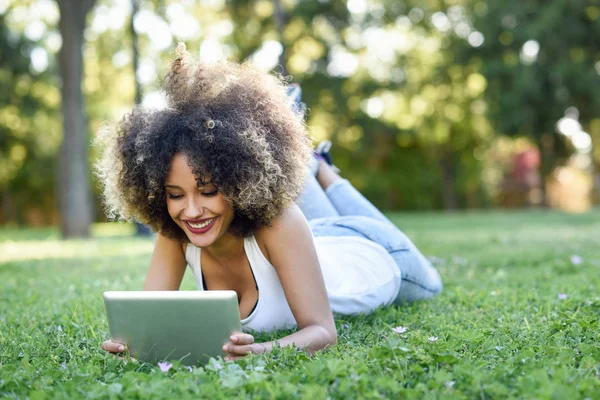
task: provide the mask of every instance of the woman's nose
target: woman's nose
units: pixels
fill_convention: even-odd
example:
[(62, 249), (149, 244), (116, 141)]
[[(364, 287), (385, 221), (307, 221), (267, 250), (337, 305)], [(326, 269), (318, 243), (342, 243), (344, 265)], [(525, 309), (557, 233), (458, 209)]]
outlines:
[(204, 211), (204, 207), (200, 204), (194, 199), (192, 198), (191, 197), (186, 206), (185, 215), (190, 219), (199, 219), (202, 215)]

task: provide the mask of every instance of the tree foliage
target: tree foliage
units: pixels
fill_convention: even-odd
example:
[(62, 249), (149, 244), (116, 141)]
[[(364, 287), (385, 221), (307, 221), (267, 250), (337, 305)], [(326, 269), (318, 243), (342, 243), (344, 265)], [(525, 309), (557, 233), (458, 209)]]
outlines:
[[(596, 141), (600, 140), (600, 119), (597, 112), (600, 101), (600, 54), (596, 43), (600, 28), (600, 0), (552, 0), (548, 2), (507, 0), (375, 0), (371, 1), (313, 0), (216, 0), (208, 2), (183, 2), (171, 0), (139, 0), (139, 11), (133, 22), (139, 41), (138, 77), (148, 105), (159, 98), (156, 93), (178, 41), (184, 41), (194, 56), (211, 58), (218, 49), (227, 57), (240, 61), (250, 60), (300, 83), (309, 111), (306, 121), (315, 141), (333, 139), (335, 162), (347, 177), (377, 205), (389, 209), (426, 209), (480, 207), (494, 204), (492, 193), (499, 177), (490, 173), (489, 149), (500, 135), (528, 136), (542, 148), (546, 173), (573, 150), (554, 127), (569, 106), (578, 108), (582, 125)], [(20, 8), (49, 2), (45, 0), (11, 1), (2, 21), (0, 80), (3, 99), (0, 145), (0, 185), (3, 194), (4, 219), (25, 220), (22, 208), (13, 205), (40, 192), (49, 203), (53, 202), (58, 144), (61, 139), (58, 111), (58, 70), (48, 38), (57, 32), (58, 21), (45, 20), (46, 34), (37, 40), (26, 38), (27, 24), (10, 18)], [(86, 97), (84, 135), (92, 136), (105, 122), (118, 119), (136, 102), (129, 1), (99, 0), (87, 19), (83, 57), (85, 65), (81, 86)], [(42, 47), (50, 56), (47, 70), (32, 70), (32, 50)], [(600, 160), (600, 149), (596, 145), (596, 158)]]
[(0, 191), (2, 198), (0, 213), (1, 219), (7, 222), (22, 223), (27, 219), (28, 212), (30, 221), (42, 223), (55, 222), (54, 205), (54, 190), (55, 178), (54, 158), (58, 148), (60, 123), (57, 110), (60, 96), (56, 86), (55, 70), (51, 68), (42, 72), (32, 71), (30, 60), (31, 53), (37, 49), (35, 43), (18, 33), (9, 29), (4, 15), (0, 15), (0, 105), (0, 154)]
[(482, 73), (490, 84), (485, 94), (490, 106), (488, 116), (500, 134), (531, 136), (538, 144), (543, 154), (542, 173), (547, 174), (567, 153), (564, 138), (556, 132), (556, 122), (563, 117), (567, 108), (576, 106), (582, 125), (599, 139), (598, 124), (598, 112), (600, 105), (600, 50), (597, 39), (600, 34), (600, 2), (596, 0), (554, 0), (548, 1), (490, 0), (485, 3), (475, 3), (469, 10), (474, 27), (484, 35), (486, 41), (480, 48), (464, 48), (461, 56), (480, 60)]

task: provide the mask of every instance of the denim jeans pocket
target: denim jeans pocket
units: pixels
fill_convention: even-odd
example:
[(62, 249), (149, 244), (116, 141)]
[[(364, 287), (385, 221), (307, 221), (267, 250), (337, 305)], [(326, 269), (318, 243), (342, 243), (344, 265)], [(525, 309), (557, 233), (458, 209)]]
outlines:
[(397, 228), (393, 224), (381, 221), (370, 217), (360, 216), (344, 216), (336, 219), (333, 223), (334, 225), (351, 229), (360, 233), (370, 240), (381, 245), (389, 252), (408, 250), (410, 246), (410, 240)]

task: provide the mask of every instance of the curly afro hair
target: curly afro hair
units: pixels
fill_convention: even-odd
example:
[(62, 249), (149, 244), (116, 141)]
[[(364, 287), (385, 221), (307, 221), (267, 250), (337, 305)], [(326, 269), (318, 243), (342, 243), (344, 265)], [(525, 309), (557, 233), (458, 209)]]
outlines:
[(208, 176), (233, 208), (235, 214), (229, 231), (238, 236), (248, 236), (261, 227), (267, 226), (293, 202), (302, 190), (306, 177), (306, 164), (310, 156), (311, 144), (304, 125), (289, 107), (286, 92), (286, 84), (281, 78), (260, 71), (248, 64), (238, 64), (222, 60), (213, 64), (192, 60), (181, 43), (177, 49), (177, 56), (167, 76), (164, 88), (168, 107), (162, 110), (148, 109), (138, 106), (115, 126), (107, 127), (100, 132), (96, 144), (101, 148), (101, 156), (95, 166), (96, 173), (103, 185), (103, 191), (108, 217), (130, 221), (135, 220), (149, 225), (153, 230), (180, 241), (187, 241), (185, 234), (171, 219), (167, 210), (164, 184), (174, 155), (180, 153), (186, 156), (200, 186)]

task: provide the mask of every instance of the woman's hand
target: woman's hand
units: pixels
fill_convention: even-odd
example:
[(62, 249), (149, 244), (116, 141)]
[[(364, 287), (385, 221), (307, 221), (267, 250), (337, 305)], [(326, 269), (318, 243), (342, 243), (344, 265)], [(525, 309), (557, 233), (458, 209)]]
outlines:
[(267, 351), (267, 346), (262, 343), (254, 343), (254, 339), (252, 335), (243, 333), (235, 333), (230, 336), (230, 340), (223, 346), (223, 350), (226, 354), (225, 360), (237, 360), (249, 354), (261, 354)]

